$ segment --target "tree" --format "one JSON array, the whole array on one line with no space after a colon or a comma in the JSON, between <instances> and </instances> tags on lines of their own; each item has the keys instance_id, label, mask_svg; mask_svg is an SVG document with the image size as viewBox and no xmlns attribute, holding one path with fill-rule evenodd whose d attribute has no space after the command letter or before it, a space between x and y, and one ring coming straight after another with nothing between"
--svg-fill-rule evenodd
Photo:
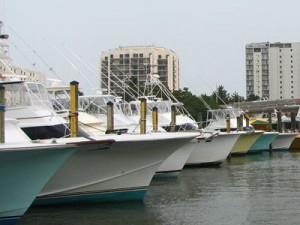
<instances>
[{"instance_id":1,"label":"tree","mask_svg":"<svg viewBox=\"0 0 300 225\"><path fill-rule=\"evenodd\" d=\"M235 92L231 95L230 100L230 102L240 102L244 101L244 97L240 96L239 96L237 92Z\"/></svg>"},{"instance_id":2,"label":"tree","mask_svg":"<svg viewBox=\"0 0 300 225\"><path fill-rule=\"evenodd\" d=\"M260 97L254 94L250 94L247 98L246 101L255 101L260 99Z\"/></svg>"},{"instance_id":3,"label":"tree","mask_svg":"<svg viewBox=\"0 0 300 225\"><path fill-rule=\"evenodd\" d=\"M229 103L230 99L230 94L225 90L224 86L220 85L219 87L218 85L217 91L215 91L211 94L211 98L215 99L217 103L218 104L222 104L226 103L225 104Z\"/></svg>"},{"instance_id":4,"label":"tree","mask_svg":"<svg viewBox=\"0 0 300 225\"><path fill-rule=\"evenodd\" d=\"M207 110L206 106L204 104L201 99L202 96L202 98L210 107L214 108L218 107L214 100L210 97L205 95L197 96L192 94L187 87L184 87L183 90L179 89L178 91L173 91L173 94L178 101L183 103L185 108L191 115L196 121L200 121L206 120ZM201 118L198 117L201 116Z\"/></svg>"}]
</instances>

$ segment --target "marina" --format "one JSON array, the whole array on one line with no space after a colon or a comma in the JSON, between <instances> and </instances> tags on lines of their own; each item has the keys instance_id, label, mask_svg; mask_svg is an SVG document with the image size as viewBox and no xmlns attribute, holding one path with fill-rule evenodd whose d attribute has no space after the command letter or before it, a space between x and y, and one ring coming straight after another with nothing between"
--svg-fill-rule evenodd
<instances>
[{"instance_id":1,"label":"marina","mask_svg":"<svg viewBox=\"0 0 300 225\"><path fill-rule=\"evenodd\" d=\"M55 70L49 66L47 72L35 67L36 63L31 61L31 70L19 66L10 55L9 48L14 46L4 28L4 23L0 20L0 225L71 225L116 224L144 225L195 224L208 225L297 224L300 220L300 127L300 103L296 93L290 97L293 101L268 101L269 89L264 86L269 84L267 65L267 49L285 48L286 57L294 58L292 44L279 44L247 45L247 95L251 97L246 100L236 92L231 97L222 85L217 85L213 94L195 96L186 88L180 89L179 57L175 51L154 45L138 46L123 46L101 53L95 68L69 48L64 48L78 60L74 62L63 53L59 53L77 73L54 78L48 75ZM255 97L254 93L260 93L257 78L260 72L260 65L256 65L256 77L252 74L254 55L258 64L260 53L263 58L263 95ZM96 71L97 82L88 77ZM87 75L80 71L81 66L88 70ZM288 98L286 92L279 99ZM251 98L262 97L258 102ZM251 103L240 104L240 100ZM36 55L39 60L45 62L40 56ZM269 92L272 99L277 97ZM257 89L251 87L255 82ZM199 89L205 86L202 82Z\"/></svg>"},{"instance_id":2,"label":"marina","mask_svg":"<svg viewBox=\"0 0 300 225\"><path fill-rule=\"evenodd\" d=\"M153 225L182 224L191 225L195 224L212 225L222 224L226 225L237 224L263 224L276 225L280 224L293 225L298 223L300 219L300 189L300 152L275 152L271 155L267 152L260 154L232 157L230 161L226 160L220 168L185 168L177 179L153 179L143 202L118 203L48 207L31 207L18 224L20 225L35 225L42 224L46 225L89 224L103 224L107 225L124 224L140 225L138 224Z\"/></svg>"}]
</instances>

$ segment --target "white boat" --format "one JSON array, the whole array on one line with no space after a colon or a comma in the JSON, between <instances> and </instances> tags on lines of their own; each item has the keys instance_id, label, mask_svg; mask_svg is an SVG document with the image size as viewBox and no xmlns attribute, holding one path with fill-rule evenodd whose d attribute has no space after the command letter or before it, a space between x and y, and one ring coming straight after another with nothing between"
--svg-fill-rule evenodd
<instances>
[{"instance_id":1,"label":"white boat","mask_svg":"<svg viewBox=\"0 0 300 225\"><path fill-rule=\"evenodd\" d=\"M53 177L41 192L35 202L37 204L44 204L89 201L123 200L136 199L143 199L151 180L161 163L178 148L197 135L193 133L182 133L170 134L166 133L151 133L143 135L111 135L93 136L92 140L105 140L113 138L116 142L110 151L79 151L71 157ZM56 142L61 143L66 141L66 139L57 139ZM20 108L20 113L24 112L22 108ZM87 141L83 137L81 141Z\"/></svg>"},{"instance_id":2,"label":"white boat","mask_svg":"<svg viewBox=\"0 0 300 225\"><path fill-rule=\"evenodd\" d=\"M291 132L293 133L279 133L279 134L276 138L272 143L272 149L275 150L288 150L290 147L292 143L297 136L297 133Z\"/></svg>"},{"instance_id":3,"label":"white boat","mask_svg":"<svg viewBox=\"0 0 300 225\"><path fill-rule=\"evenodd\" d=\"M41 139L56 138L65 137L69 135L69 131L67 123L64 119L56 115L53 109L52 103L49 101L47 92L45 88L42 84L34 82L16 81L10 82L2 82L1 85L5 87L6 105L6 117L11 118L17 119L21 128L32 140Z\"/></svg>"},{"instance_id":4,"label":"white boat","mask_svg":"<svg viewBox=\"0 0 300 225\"><path fill-rule=\"evenodd\" d=\"M79 125L83 131L91 136L102 135L106 130L107 104L109 101L114 103L114 118L117 119L116 124L116 130L128 128L128 133L138 133L140 130L139 126L140 114L140 105L131 105L139 108L130 107L130 105L123 102L118 102L114 96L110 95L91 95L89 96L84 96L80 97ZM182 148L175 152L168 157L158 169L155 176L170 176L174 177L178 176L190 154L191 150ZM69 87L49 87L48 90L53 99L57 109L61 110L67 108L69 99ZM147 133L153 132L153 128L150 116L148 114L147 121ZM160 132L165 130L159 127ZM150 113L149 107L147 112ZM170 121L169 117L168 121Z\"/></svg>"},{"instance_id":5,"label":"white boat","mask_svg":"<svg viewBox=\"0 0 300 225\"><path fill-rule=\"evenodd\" d=\"M142 135L138 134L109 135L90 137L96 140L115 139L115 143L109 151L94 151L86 153L79 151L70 158L58 171L50 180L41 192L35 202L35 204L53 204L81 202L97 202L132 200L142 200L146 193L148 187L157 169L167 157L196 136L194 133L151 133Z\"/></svg>"},{"instance_id":6,"label":"white boat","mask_svg":"<svg viewBox=\"0 0 300 225\"><path fill-rule=\"evenodd\" d=\"M206 135L198 137L183 147L193 149L192 152L185 165L188 166L218 166L225 161L229 154L232 148L242 133L232 133L218 132L220 133L211 134L208 136Z\"/></svg>"},{"instance_id":7,"label":"white boat","mask_svg":"<svg viewBox=\"0 0 300 225\"><path fill-rule=\"evenodd\" d=\"M22 216L30 206L37 195L50 178L65 161L80 148L91 147L90 143L80 142L73 139L68 140L74 143L65 143L59 144L51 140L47 143L41 142L31 142L21 129L17 126L17 121L13 120L5 120L5 137L6 143L1 143L0 146L0 191L0 224L15 224ZM99 142L95 142L94 141L92 150L95 147L99 147ZM102 141L100 145L104 145Z\"/></svg>"},{"instance_id":8,"label":"white boat","mask_svg":"<svg viewBox=\"0 0 300 225\"><path fill-rule=\"evenodd\" d=\"M143 135L105 135L92 137L93 140L106 140L112 138L116 140L115 146L109 151L85 151L81 150L74 154L52 178L39 195L35 204L44 204L89 201L123 200L136 199L143 199L151 180L155 172L162 162L178 148L197 135L193 133L180 133L176 134L160 133L151 133ZM64 143L67 139L57 139L56 143ZM22 108L20 108L20 113L24 112ZM81 141L86 141L86 138L82 138Z\"/></svg>"}]
</instances>

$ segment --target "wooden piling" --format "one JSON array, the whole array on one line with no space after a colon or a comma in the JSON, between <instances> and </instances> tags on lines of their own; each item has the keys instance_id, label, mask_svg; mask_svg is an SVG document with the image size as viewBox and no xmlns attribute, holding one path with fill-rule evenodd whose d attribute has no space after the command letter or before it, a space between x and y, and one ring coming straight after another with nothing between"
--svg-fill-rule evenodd
<instances>
[{"instance_id":1,"label":"wooden piling","mask_svg":"<svg viewBox=\"0 0 300 225\"><path fill-rule=\"evenodd\" d=\"M146 106L147 106L146 98L142 98L140 99L141 103L141 107L140 112L141 110L140 116L141 114L140 123L140 132L141 134L145 134L146 132L146 116L147 110Z\"/></svg>"},{"instance_id":2,"label":"wooden piling","mask_svg":"<svg viewBox=\"0 0 300 225\"><path fill-rule=\"evenodd\" d=\"M279 110L277 113L277 131L280 133L282 133L282 124L281 113Z\"/></svg>"},{"instance_id":3,"label":"wooden piling","mask_svg":"<svg viewBox=\"0 0 300 225\"><path fill-rule=\"evenodd\" d=\"M152 116L153 130L155 132L157 132L158 128L158 109L157 107L153 107L152 112Z\"/></svg>"},{"instance_id":4,"label":"wooden piling","mask_svg":"<svg viewBox=\"0 0 300 225\"><path fill-rule=\"evenodd\" d=\"M293 110L291 113L291 128L292 132L295 132L296 128L296 114Z\"/></svg>"},{"instance_id":5,"label":"wooden piling","mask_svg":"<svg viewBox=\"0 0 300 225\"><path fill-rule=\"evenodd\" d=\"M71 83L70 81L70 114L69 112L70 128L71 133L70 136L73 137L77 137L78 135L78 84L80 84L76 81L72 81Z\"/></svg>"},{"instance_id":6,"label":"wooden piling","mask_svg":"<svg viewBox=\"0 0 300 225\"><path fill-rule=\"evenodd\" d=\"M236 124L237 127L237 129L236 127L237 131L240 131L240 116L237 116L236 119L237 126Z\"/></svg>"},{"instance_id":7,"label":"wooden piling","mask_svg":"<svg viewBox=\"0 0 300 225\"><path fill-rule=\"evenodd\" d=\"M230 133L231 129L230 124L230 116L228 113L226 116L226 132L229 133Z\"/></svg>"},{"instance_id":8,"label":"wooden piling","mask_svg":"<svg viewBox=\"0 0 300 225\"><path fill-rule=\"evenodd\" d=\"M107 104L107 127L106 134L109 134L114 132L114 105L110 100Z\"/></svg>"},{"instance_id":9,"label":"wooden piling","mask_svg":"<svg viewBox=\"0 0 300 225\"><path fill-rule=\"evenodd\" d=\"M268 112L268 131L271 132L272 130L272 113L270 112Z\"/></svg>"},{"instance_id":10,"label":"wooden piling","mask_svg":"<svg viewBox=\"0 0 300 225\"><path fill-rule=\"evenodd\" d=\"M171 125L170 130L171 132L175 132L176 130L176 107L177 106L173 105L171 107Z\"/></svg>"}]
</instances>

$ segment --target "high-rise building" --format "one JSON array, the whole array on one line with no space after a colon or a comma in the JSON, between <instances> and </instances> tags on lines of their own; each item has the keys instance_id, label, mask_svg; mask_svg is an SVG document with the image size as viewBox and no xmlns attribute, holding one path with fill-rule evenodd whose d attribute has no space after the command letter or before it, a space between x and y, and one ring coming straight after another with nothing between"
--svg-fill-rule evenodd
<instances>
[{"instance_id":1,"label":"high-rise building","mask_svg":"<svg viewBox=\"0 0 300 225\"><path fill-rule=\"evenodd\" d=\"M296 86L300 84L300 43L272 43L267 42L263 43L255 43L246 45L246 93L247 97L252 94L259 96L262 98L267 98L271 100L300 98L300 89Z\"/></svg>"},{"instance_id":2,"label":"high-rise building","mask_svg":"<svg viewBox=\"0 0 300 225\"><path fill-rule=\"evenodd\" d=\"M152 46L132 46L130 47L121 47L101 53L101 86L102 90L107 89L108 93L113 92L120 95L123 91L122 89L134 84L136 89L140 89L142 91L145 86L146 81L149 81L149 77L156 75L156 80L158 76L160 81L172 91L179 89L179 59L176 53L165 48Z\"/></svg>"}]
</instances>

